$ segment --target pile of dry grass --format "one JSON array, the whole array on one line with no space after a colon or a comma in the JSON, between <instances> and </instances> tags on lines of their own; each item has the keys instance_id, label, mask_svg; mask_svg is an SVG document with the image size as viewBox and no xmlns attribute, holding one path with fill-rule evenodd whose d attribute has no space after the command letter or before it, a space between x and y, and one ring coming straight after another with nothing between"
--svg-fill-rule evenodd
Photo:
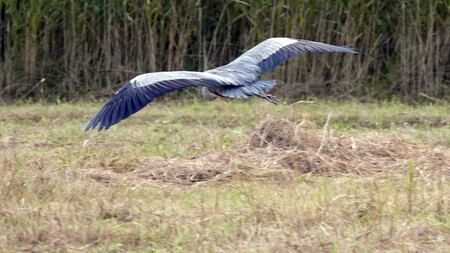
<instances>
[{"instance_id":1,"label":"pile of dry grass","mask_svg":"<svg viewBox=\"0 0 450 253\"><path fill-rule=\"evenodd\" d=\"M256 130L250 140L248 149L255 156L270 156L273 165L298 171L302 173L343 173L370 174L380 172L397 172L406 171L411 166L417 170L432 173L439 173L450 168L449 155L445 153L438 147L431 147L417 144L402 140L390 133L370 132L359 138L345 135L335 136L327 129L327 125L322 129L308 122L302 122L298 124L285 120L275 120L269 119L264 121Z\"/></svg>"},{"instance_id":2,"label":"pile of dry grass","mask_svg":"<svg viewBox=\"0 0 450 253\"><path fill-rule=\"evenodd\" d=\"M255 129L244 146L233 150L188 158L180 157L169 159L161 157L152 157L144 163L137 166L134 170L125 172L128 179L141 181L146 180L163 182L181 185L190 185L208 181L256 178L285 179L301 173L322 174L331 176L350 173L362 175L372 175L378 173L405 173L411 168L422 176L429 177L436 175L450 176L450 154L439 148L414 143L403 140L390 133L370 132L359 137L340 135L335 135L327 129L327 125L321 128L309 122L294 123L287 120L273 119L266 119ZM109 172L108 177L113 178Z\"/></svg>"}]
</instances>

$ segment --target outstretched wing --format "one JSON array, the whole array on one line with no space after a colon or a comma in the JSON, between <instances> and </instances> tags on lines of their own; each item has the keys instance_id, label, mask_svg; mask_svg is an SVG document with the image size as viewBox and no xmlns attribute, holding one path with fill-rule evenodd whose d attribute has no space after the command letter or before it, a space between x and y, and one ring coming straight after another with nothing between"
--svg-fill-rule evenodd
<instances>
[{"instance_id":1,"label":"outstretched wing","mask_svg":"<svg viewBox=\"0 0 450 253\"><path fill-rule=\"evenodd\" d=\"M319 42L287 38L279 38L271 38L264 41L252 48L230 63L229 65L239 64L244 62L248 62L250 58L253 62L253 63L261 68L261 74L270 71L290 58L294 57L301 54L308 53L331 52L357 53L353 48L346 46L337 46Z\"/></svg>"},{"instance_id":2,"label":"outstretched wing","mask_svg":"<svg viewBox=\"0 0 450 253\"><path fill-rule=\"evenodd\" d=\"M92 130L98 126L98 130L107 129L111 126L130 116L144 107L157 97L166 93L187 87L197 86L216 87L226 85L235 85L229 79L208 73L184 71L173 71L169 72L159 72L140 75L134 78L128 82L116 92L114 96L108 100L104 106L87 122L85 131Z\"/></svg>"}]
</instances>

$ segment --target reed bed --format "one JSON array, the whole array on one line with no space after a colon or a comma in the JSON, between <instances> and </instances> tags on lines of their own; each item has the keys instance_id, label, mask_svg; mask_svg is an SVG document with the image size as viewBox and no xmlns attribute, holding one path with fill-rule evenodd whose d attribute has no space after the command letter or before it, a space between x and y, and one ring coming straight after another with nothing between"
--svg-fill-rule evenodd
<instances>
[{"instance_id":1,"label":"reed bed","mask_svg":"<svg viewBox=\"0 0 450 253\"><path fill-rule=\"evenodd\" d=\"M140 73L167 70L203 70L227 63L247 49L268 37L283 36L307 39L336 44L353 45L362 53L358 56L333 54L300 57L279 68L268 76L279 80L278 94L292 99L307 96L364 97L385 98L393 95L430 100L447 97L450 77L450 2L446 0L414 1L382 1L277 0L175 1L127 1L121 0L99 1L56 0L36 1L12 1L2 0L0 4L0 97L7 101L25 99L67 100L102 97L109 94L123 82ZM170 97L196 94L188 91L176 93Z\"/></svg>"}]
</instances>

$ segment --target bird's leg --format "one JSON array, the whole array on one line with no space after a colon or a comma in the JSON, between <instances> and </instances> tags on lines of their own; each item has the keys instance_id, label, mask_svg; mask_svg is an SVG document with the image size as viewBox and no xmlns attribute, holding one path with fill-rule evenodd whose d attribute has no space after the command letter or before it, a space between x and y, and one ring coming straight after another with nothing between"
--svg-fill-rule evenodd
<instances>
[{"instance_id":1,"label":"bird's leg","mask_svg":"<svg viewBox=\"0 0 450 253\"><path fill-rule=\"evenodd\" d=\"M276 105L280 104L279 103L279 100L274 96L270 94L266 93L267 94L255 94L259 97L263 98Z\"/></svg>"}]
</instances>

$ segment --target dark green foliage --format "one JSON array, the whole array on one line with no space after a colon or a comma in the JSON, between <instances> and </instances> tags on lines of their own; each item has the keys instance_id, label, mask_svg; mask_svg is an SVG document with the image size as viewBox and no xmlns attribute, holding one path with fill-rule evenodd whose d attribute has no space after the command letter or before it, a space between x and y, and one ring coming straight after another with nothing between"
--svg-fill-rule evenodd
<instances>
[{"instance_id":1,"label":"dark green foliage","mask_svg":"<svg viewBox=\"0 0 450 253\"><path fill-rule=\"evenodd\" d=\"M358 56L335 54L298 57L268 75L280 81L276 92L283 96L294 98L313 95L332 95L338 98L367 96L377 98L395 95L415 99L419 97L442 98L449 96L450 70L450 0L408 1L281 0L247 1L228 0L224 1L203 0L187 1L165 0L133 1L119 0L85 1L77 0L57 1L53 0L31 1L0 0L0 98L11 100L27 98L42 99L64 98L70 100L88 94L95 97L108 95L125 81L140 73L167 70L201 70L225 64L267 37L283 36L306 39L341 45L352 44L362 53ZM169 95L176 96L183 93Z\"/></svg>"}]
</instances>

